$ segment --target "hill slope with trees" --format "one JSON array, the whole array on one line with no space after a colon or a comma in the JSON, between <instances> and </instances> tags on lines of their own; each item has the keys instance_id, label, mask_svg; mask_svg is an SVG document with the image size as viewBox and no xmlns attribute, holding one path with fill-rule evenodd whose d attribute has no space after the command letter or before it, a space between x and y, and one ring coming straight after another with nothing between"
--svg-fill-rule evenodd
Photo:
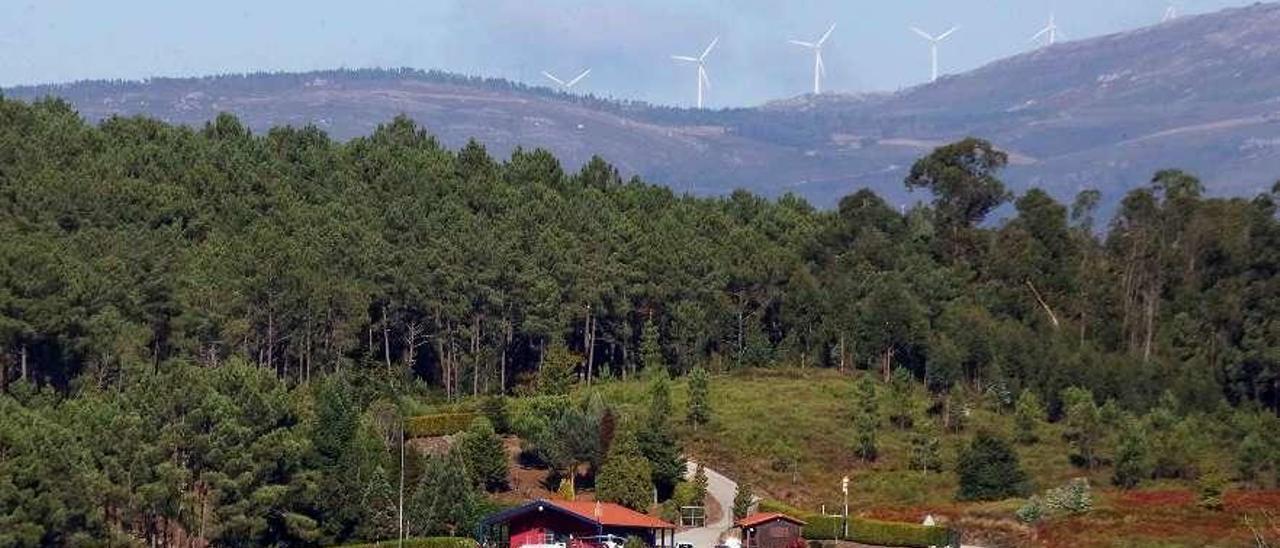
<instances>
[{"instance_id":1,"label":"hill slope with trees","mask_svg":"<svg viewBox=\"0 0 1280 548\"><path fill-rule=\"evenodd\" d=\"M952 394L974 388L1012 398L1032 392L1053 419L1072 416L1080 389L1133 414L1157 407L1166 391L1182 409L1280 409L1280 223L1275 212L1278 187L1252 198L1209 198L1192 174L1164 170L1125 197L1104 238L1097 235L1096 192L1082 192L1069 208L1036 189L1014 197L998 178L1009 157L983 140L967 139L940 148L914 164L904 183L932 194L932 203L901 212L868 190L845 196L835 210L818 210L793 195L771 201L742 191L722 198L694 198L620 174L599 157L570 173L548 151L523 149L496 160L477 142L451 150L404 117L363 137L337 143L316 127L279 128L257 135L226 114L197 130L142 118L113 118L91 126L65 103L1 100L0 122L0 397L11 420L4 421L0 519L26 543L57 543L112 531L160 540L179 522L186 533L214 531L228 542L314 542L376 535L354 532L387 519L347 510L372 507L323 493L385 497L387 426L378 429L377 401L410 408L414 397L549 393L666 368L673 374L766 367L865 370L885 384L902 375L951 410ZM635 439L646 465L677 449L669 434ZM457 533L483 502L476 501L463 516L421 518ZM450 479L461 465L450 459L431 461L421 476ZM1017 216L995 227L983 223L992 210L1012 201ZM456 511L423 498L416 508ZM116 445L133 431L144 443ZM642 469L629 441L624 455Z\"/></svg>"}]
</instances>

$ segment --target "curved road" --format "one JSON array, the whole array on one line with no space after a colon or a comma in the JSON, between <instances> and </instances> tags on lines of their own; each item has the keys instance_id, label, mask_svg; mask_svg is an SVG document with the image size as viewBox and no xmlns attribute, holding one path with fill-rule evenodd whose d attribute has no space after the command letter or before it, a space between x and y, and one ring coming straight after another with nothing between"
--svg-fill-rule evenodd
<instances>
[{"instance_id":1,"label":"curved road","mask_svg":"<svg viewBox=\"0 0 1280 548\"><path fill-rule=\"evenodd\" d=\"M704 468L708 481L708 495L718 503L722 510L719 518L714 522L707 522L704 527L685 530L676 534L675 539L676 543L690 543L696 548L711 548L718 544L721 536L732 527L733 501L737 491L737 484L725 476L710 468ZM695 474L697 463L689 460L685 477L691 480Z\"/></svg>"}]
</instances>

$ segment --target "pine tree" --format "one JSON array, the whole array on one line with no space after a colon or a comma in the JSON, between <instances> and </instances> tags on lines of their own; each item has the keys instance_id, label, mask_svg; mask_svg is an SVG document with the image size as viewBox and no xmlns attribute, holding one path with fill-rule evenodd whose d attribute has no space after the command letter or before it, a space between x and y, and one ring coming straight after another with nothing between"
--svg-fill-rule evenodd
<instances>
[{"instance_id":1,"label":"pine tree","mask_svg":"<svg viewBox=\"0 0 1280 548\"><path fill-rule=\"evenodd\" d=\"M875 461L878 457L877 432L880 422L879 405L875 383L870 375L864 375L857 385L854 404L854 418L855 438L853 446L855 454L860 458L866 461Z\"/></svg>"},{"instance_id":2,"label":"pine tree","mask_svg":"<svg viewBox=\"0 0 1280 548\"><path fill-rule=\"evenodd\" d=\"M491 491L505 488L508 483L508 460L502 439L496 434L488 419L479 416L473 422L470 428L461 437L458 449L466 467L469 476L476 486Z\"/></svg>"},{"instance_id":3,"label":"pine tree","mask_svg":"<svg viewBox=\"0 0 1280 548\"><path fill-rule=\"evenodd\" d=\"M1038 441L1038 432L1044 421L1045 410L1037 395L1029 389L1024 389L1016 402L1014 419L1015 427L1015 441L1022 444L1031 444Z\"/></svg>"},{"instance_id":4,"label":"pine tree","mask_svg":"<svg viewBox=\"0 0 1280 548\"><path fill-rule=\"evenodd\" d=\"M652 501L651 495L653 487L652 474L649 463L641 453L633 433L628 430L623 430L616 436L610 452L596 478L596 496L598 500L617 503L636 510L646 509Z\"/></svg>"},{"instance_id":5,"label":"pine tree","mask_svg":"<svg viewBox=\"0 0 1280 548\"><path fill-rule=\"evenodd\" d=\"M1029 490L1027 475L1021 467L1016 453L1006 441L985 430L978 432L968 446L961 451L956 470L959 477L959 488L956 498L962 501L981 501L998 500L1025 495Z\"/></svg>"},{"instance_id":6,"label":"pine tree","mask_svg":"<svg viewBox=\"0 0 1280 548\"><path fill-rule=\"evenodd\" d=\"M650 464L653 484L658 488L660 497L669 497L676 484L683 479L686 469L686 462L681 453L681 449L671 424L672 412L670 380L664 367L650 370L651 379L648 389L649 409L644 422L645 426L639 433L637 437L641 452Z\"/></svg>"},{"instance_id":7,"label":"pine tree","mask_svg":"<svg viewBox=\"0 0 1280 548\"><path fill-rule=\"evenodd\" d=\"M537 387L540 394L549 395L566 395L577 381L577 368L582 362L581 357L571 351L562 344L557 343L548 348L541 368L538 373Z\"/></svg>"},{"instance_id":8,"label":"pine tree","mask_svg":"<svg viewBox=\"0 0 1280 548\"><path fill-rule=\"evenodd\" d=\"M642 328L641 337L641 358L642 364L645 370L651 373L659 369L665 370L666 366L659 340L659 334L651 316L646 319Z\"/></svg>"},{"instance_id":9,"label":"pine tree","mask_svg":"<svg viewBox=\"0 0 1280 548\"><path fill-rule=\"evenodd\" d=\"M754 496L752 487L750 482L741 482L738 486L733 502L732 512L735 519L741 519L749 515L754 502Z\"/></svg>"},{"instance_id":10,"label":"pine tree","mask_svg":"<svg viewBox=\"0 0 1280 548\"><path fill-rule=\"evenodd\" d=\"M912 431L910 435L910 469L919 470L924 472L941 470L941 441L937 427L924 414L919 414L913 421Z\"/></svg>"},{"instance_id":11,"label":"pine tree","mask_svg":"<svg viewBox=\"0 0 1280 548\"><path fill-rule=\"evenodd\" d=\"M429 458L412 496L406 505L407 529L412 536L452 536L469 532L480 517L478 504L480 495L475 491L467 477L464 464L456 453L452 451L448 454Z\"/></svg>"},{"instance_id":12,"label":"pine tree","mask_svg":"<svg viewBox=\"0 0 1280 548\"><path fill-rule=\"evenodd\" d=\"M1268 460L1272 458L1272 454L1263 438L1256 432L1249 432L1242 441L1237 452L1237 468L1242 479L1248 482L1255 482L1259 480L1265 468L1268 464Z\"/></svg>"},{"instance_id":13,"label":"pine tree","mask_svg":"<svg viewBox=\"0 0 1280 548\"><path fill-rule=\"evenodd\" d=\"M689 377L689 392L690 396L687 419L689 423L697 428L710 422L711 413L709 397L709 376L704 368L699 366L694 368Z\"/></svg>"},{"instance_id":14,"label":"pine tree","mask_svg":"<svg viewBox=\"0 0 1280 548\"><path fill-rule=\"evenodd\" d=\"M693 489L693 498L696 505L701 505L708 495L709 489L709 481L704 466L699 462L695 469L695 473L692 481Z\"/></svg>"},{"instance_id":15,"label":"pine tree","mask_svg":"<svg viewBox=\"0 0 1280 548\"><path fill-rule=\"evenodd\" d=\"M1065 436L1072 446L1075 453L1071 458L1086 469L1092 469L1099 459L1098 451L1104 435L1104 426L1102 422L1101 413L1090 391L1073 387L1065 390L1062 397L1066 414L1066 429Z\"/></svg>"},{"instance_id":16,"label":"pine tree","mask_svg":"<svg viewBox=\"0 0 1280 548\"><path fill-rule=\"evenodd\" d=\"M1152 466L1149 450L1149 445L1144 427L1137 421L1130 418L1124 421L1117 443L1115 461L1115 467L1112 478L1113 484L1124 489L1131 489L1137 486L1152 474Z\"/></svg>"}]
</instances>

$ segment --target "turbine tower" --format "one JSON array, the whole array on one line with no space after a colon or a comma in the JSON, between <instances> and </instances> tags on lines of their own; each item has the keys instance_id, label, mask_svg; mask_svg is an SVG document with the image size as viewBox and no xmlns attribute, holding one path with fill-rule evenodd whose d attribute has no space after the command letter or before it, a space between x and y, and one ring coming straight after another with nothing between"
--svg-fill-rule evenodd
<instances>
[{"instance_id":1,"label":"turbine tower","mask_svg":"<svg viewBox=\"0 0 1280 548\"><path fill-rule=\"evenodd\" d=\"M697 63L697 108L703 108L704 86L710 89L710 82L705 69L705 60L718 43L719 37L715 37L698 57L672 55L671 58L677 61Z\"/></svg>"},{"instance_id":2,"label":"turbine tower","mask_svg":"<svg viewBox=\"0 0 1280 548\"><path fill-rule=\"evenodd\" d=\"M573 86L580 82L583 79L592 71L589 67L577 76L567 82L546 71L542 71L542 75L555 83L565 92L569 92Z\"/></svg>"},{"instance_id":3,"label":"turbine tower","mask_svg":"<svg viewBox=\"0 0 1280 548\"><path fill-rule=\"evenodd\" d=\"M916 27L911 27L910 30L930 42L931 56L931 82L936 82L938 75L938 51L939 43L946 39L952 34L960 28L956 26L936 37L931 35Z\"/></svg>"},{"instance_id":4,"label":"turbine tower","mask_svg":"<svg viewBox=\"0 0 1280 548\"><path fill-rule=\"evenodd\" d=\"M822 59L822 49L824 44L832 33L836 25L833 22L827 30L818 40L811 42L796 40L789 40L790 43L811 49L814 53L814 70L813 93L816 95L821 93L821 80L825 75L825 66Z\"/></svg>"},{"instance_id":5,"label":"turbine tower","mask_svg":"<svg viewBox=\"0 0 1280 548\"><path fill-rule=\"evenodd\" d=\"M1048 25L1034 35L1030 40L1032 43L1043 36L1046 36L1046 45L1051 46L1055 44L1059 35L1061 34L1056 23L1055 15L1051 12L1049 19Z\"/></svg>"}]
</instances>

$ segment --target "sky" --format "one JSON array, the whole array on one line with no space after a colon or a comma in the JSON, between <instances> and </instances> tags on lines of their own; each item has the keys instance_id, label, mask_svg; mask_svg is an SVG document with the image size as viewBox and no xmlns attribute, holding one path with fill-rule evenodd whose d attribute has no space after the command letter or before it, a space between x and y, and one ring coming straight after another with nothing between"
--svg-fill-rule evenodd
<instances>
[{"instance_id":1,"label":"sky","mask_svg":"<svg viewBox=\"0 0 1280 548\"><path fill-rule=\"evenodd\" d=\"M670 55L698 55L713 37L720 36L720 45L706 60L711 83L706 99L707 107L749 106L810 91L812 86L813 54L786 40L816 40L831 23L838 25L824 48L825 90L848 92L891 91L926 82L929 77L929 44L908 30L913 25L936 34L958 24L960 28L940 48L941 73L962 72L1034 47L1028 40L1054 14L1065 40L1081 39L1156 24L1171 3L1164 0L659 0L203 0L0 0L0 86L98 79L137 79L230 73L372 67L415 67L549 84L540 74L544 69L567 79L589 67L593 71L574 90L606 97L688 106L695 101L696 68L671 61ZM1181 16L1254 3L1250 0L1180 0L1175 3Z\"/></svg>"}]
</instances>

